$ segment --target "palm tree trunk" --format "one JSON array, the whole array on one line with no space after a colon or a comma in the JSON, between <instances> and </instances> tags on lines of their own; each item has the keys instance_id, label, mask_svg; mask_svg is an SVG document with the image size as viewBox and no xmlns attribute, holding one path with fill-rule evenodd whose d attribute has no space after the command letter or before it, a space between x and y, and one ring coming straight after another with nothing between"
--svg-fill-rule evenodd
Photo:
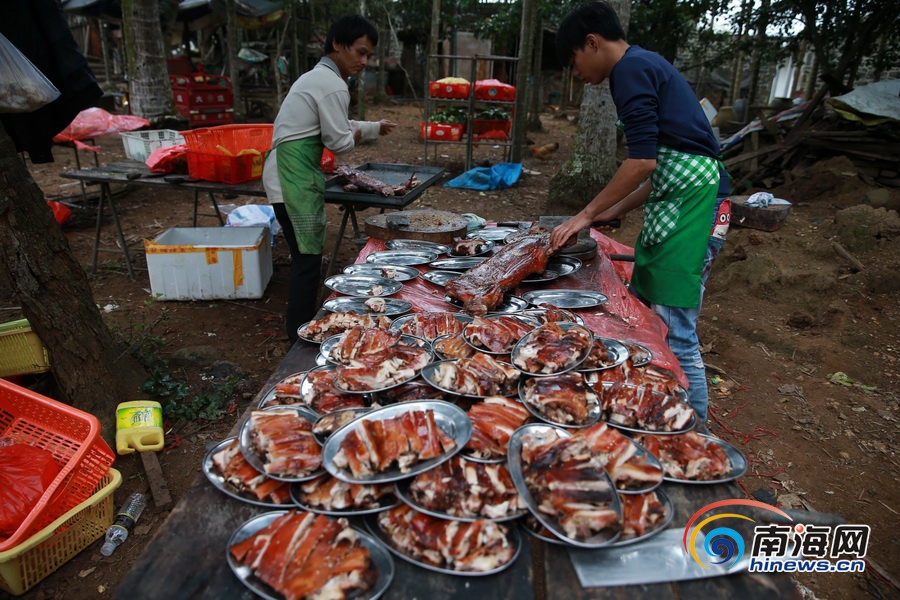
<instances>
[{"instance_id":1,"label":"palm tree trunk","mask_svg":"<svg viewBox=\"0 0 900 600\"><path fill-rule=\"evenodd\" d=\"M169 80L166 59L166 47L163 41L160 19L159 6L157 0L122 0L121 5L122 9L127 69L130 85L129 105L132 113L152 121L175 114L175 106Z\"/></svg>"}]
</instances>

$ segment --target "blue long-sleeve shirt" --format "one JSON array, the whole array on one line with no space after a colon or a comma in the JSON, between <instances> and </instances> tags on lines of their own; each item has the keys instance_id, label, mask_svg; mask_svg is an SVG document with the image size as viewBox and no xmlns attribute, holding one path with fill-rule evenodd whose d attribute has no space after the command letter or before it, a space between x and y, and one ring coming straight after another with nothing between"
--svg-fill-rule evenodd
<instances>
[{"instance_id":1,"label":"blue long-sleeve shirt","mask_svg":"<svg viewBox=\"0 0 900 600\"><path fill-rule=\"evenodd\" d=\"M719 156L719 145L707 118L693 91L682 75L660 55L632 45L612 69L609 79L611 93L628 142L628 157L636 159L655 159L657 155L657 145L661 144L683 152L715 158Z\"/></svg>"}]
</instances>

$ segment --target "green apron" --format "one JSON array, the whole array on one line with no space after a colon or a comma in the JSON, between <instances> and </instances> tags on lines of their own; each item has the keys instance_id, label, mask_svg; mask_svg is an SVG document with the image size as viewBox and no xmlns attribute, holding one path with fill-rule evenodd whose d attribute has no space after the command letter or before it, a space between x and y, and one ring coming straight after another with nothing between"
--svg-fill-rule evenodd
<instances>
[{"instance_id":1,"label":"green apron","mask_svg":"<svg viewBox=\"0 0 900 600\"><path fill-rule=\"evenodd\" d=\"M635 266L631 283L637 292L651 303L682 308L697 308L700 302L701 274L709 237L709 218L715 203L719 180L718 161L712 158L684 153L659 145L657 156L657 167L651 175L652 190L644 209L644 225L635 248Z\"/></svg>"},{"instance_id":2,"label":"green apron","mask_svg":"<svg viewBox=\"0 0 900 600\"><path fill-rule=\"evenodd\" d=\"M324 190L325 182L321 167L321 159L324 146L319 136L280 143L277 147L276 159L284 204L294 230L299 250L303 254L323 254L326 231L326 218L324 204Z\"/></svg>"}]
</instances>

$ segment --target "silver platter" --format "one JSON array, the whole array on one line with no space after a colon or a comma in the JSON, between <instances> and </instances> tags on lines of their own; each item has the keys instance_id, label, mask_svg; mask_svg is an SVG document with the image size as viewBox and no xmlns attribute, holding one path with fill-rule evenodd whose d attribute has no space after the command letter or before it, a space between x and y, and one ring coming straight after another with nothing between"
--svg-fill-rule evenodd
<instances>
[{"instance_id":1,"label":"silver platter","mask_svg":"<svg viewBox=\"0 0 900 600\"><path fill-rule=\"evenodd\" d=\"M385 483L411 477L428 470L448 460L465 446L472 433L471 421L463 410L451 403L435 400L422 400L391 405L373 410L334 432L329 438L323 448L323 463L327 472L340 479L352 483ZM401 472L399 467L395 466L382 473L375 473L367 477L355 478L348 469L337 468L334 464L334 459L347 435L363 421L375 421L394 417L413 410L423 411L432 409L437 426L454 439L456 445L454 449L440 456L413 464L407 472Z\"/></svg>"},{"instance_id":2,"label":"silver platter","mask_svg":"<svg viewBox=\"0 0 900 600\"><path fill-rule=\"evenodd\" d=\"M633 366L638 367L647 365L652 361L653 355L651 351L645 346L635 342L620 342L625 346L628 353L628 358L632 361Z\"/></svg>"},{"instance_id":3,"label":"silver platter","mask_svg":"<svg viewBox=\"0 0 900 600\"><path fill-rule=\"evenodd\" d=\"M467 344L478 351L493 355L509 355L512 349L519 340L512 341L509 348L505 348L500 351L495 351L476 344L470 338L469 329L472 324L467 324L463 331L463 337ZM495 319L500 316L504 316L513 318L523 324L533 328L539 327L540 323L533 317L519 313L508 314L502 313L498 315L487 315L481 318L489 321Z\"/></svg>"},{"instance_id":4,"label":"silver platter","mask_svg":"<svg viewBox=\"0 0 900 600\"><path fill-rule=\"evenodd\" d=\"M455 253L452 245L447 253L447 255L451 257L473 257L486 256L491 254L495 247L495 242L490 240L483 240L483 244L476 245L476 252L473 254L465 254ZM468 238L471 239L478 239L477 237L475 238Z\"/></svg>"},{"instance_id":5,"label":"silver platter","mask_svg":"<svg viewBox=\"0 0 900 600\"><path fill-rule=\"evenodd\" d=\"M506 522L518 519L527 514L528 510L526 509L501 517L492 518L480 516L455 516L427 509L418 504L411 496L409 492L409 488L412 483L413 479L406 479L395 483L394 493L400 500L415 510L422 513L441 519L465 522L474 522L480 520L484 520L496 522Z\"/></svg>"},{"instance_id":6,"label":"silver platter","mask_svg":"<svg viewBox=\"0 0 900 600\"><path fill-rule=\"evenodd\" d=\"M519 383L518 397L521 402L532 415L543 422L553 425L570 429L578 429L588 427L598 422L602 413L599 398L585 383L585 390L593 397L593 401L589 399L587 406L587 417L582 423L568 423L558 422L553 420L537 407L526 400L525 386L527 379L523 377Z\"/></svg>"},{"instance_id":7,"label":"silver platter","mask_svg":"<svg viewBox=\"0 0 900 600\"><path fill-rule=\"evenodd\" d=\"M405 239L394 239L385 241L385 247L389 250L422 250L439 254L447 254L451 249L446 245L425 240Z\"/></svg>"},{"instance_id":8,"label":"silver platter","mask_svg":"<svg viewBox=\"0 0 900 600\"><path fill-rule=\"evenodd\" d=\"M346 332L331 337L321 342L319 352L325 359L328 363L336 365L343 364L331 357L331 352L334 347L342 341L343 337ZM430 343L422 338L407 334L400 334L400 340L403 345L426 349L430 352L433 358L433 352ZM358 393L356 392L346 391L349 393Z\"/></svg>"},{"instance_id":9,"label":"silver platter","mask_svg":"<svg viewBox=\"0 0 900 600\"><path fill-rule=\"evenodd\" d=\"M565 276L571 275L578 271L582 266L582 261L573 257L558 256L560 257L554 257L549 260L545 269L542 273L528 275L521 283L536 284L550 282Z\"/></svg>"},{"instance_id":10,"label":"silver platter","mask_svg":"<svg viewBox=\"0 0 900 600\"><path fill-rule=\"evenodd\" d=\"M550 433L554 431L559 437L566 438L571 437L571 433L555 426L539 424L527 424L517 429L512 435L509 442L508 464L511 477L521 497L533 515L549 530L567 544L587 548L595 548L608 546L619 538L620 532L602 531L587 539L577 540L567 537L558 522L540 511L536 501L526 483L521 456L524 437L534 433ZM622 517L621 505L613 484L609 477L604 473L611 490L612 503L611 508L618 514L620 522Z\"/></svg>"},{"instance_id":11,"label":"silver platter","mask_svg":"<svg viewBox=\"0 0 900 600\"><path fill-rule=\"evenodd\" d=\"M327 510L306 504L302 499L301 483L292 483L290 490L291 498L296 505L302 509L313 513L336 517L360 516L372 514L376 514L394 507L400 504L400 500L393 494L383 497L378 506L366 508L357 508L355 507L344 509ZM323 477L331 477L328 475L323 475Z\"/></svg>"},{"instance_id":12,"label":"silver platter","mask_svg":"<svg viewBox=\"0 0 900 600\"><path fill-rule=\"evenodd\" d=\"M396 381L390 384L382 387L363 390L350 390L341 386L338 379L334 379L334 388L340 392L348 394L370 394L389 390L405 384L413 380L418 377L421 371L414 371L412 375L402 380ZM430 344L426 341L422 348L428 353L429 361L433 360L433 353ZM338 376L340 378L340 370L344 366L339 364L335 369L339 371ZM408 336L417 339L422 339L414 336Z\"/></svg>"},{"instance_id":13,"label":"silver platter","mask_svg":"<svg viewBox=\"0 0 900 600\"><path fill-rule=\"evenodd\" d=\"M391 331L403 331L407 324L414 321L418 318L417 314L410 314L398 318L393 321L389 329ZM460 313L452 313L455 319L464 325L473 321L473 317ZM434 340L427 340L430 342Z\"/></svg>"},{"instance_id":14,"label":"silver platter","mask_svg":"<svg viewBox=\"0 0 900 600\"><path fill-rule=\"evenodd\" d=\"M532 337L536 335L540 328L537 328L523 337L514 347L511 352L511 362L513 366L521 371L525 374L539 377L543 377L557 375L574 370L585 360L590 353L591 345L587 347L576 360L564 368L551 372L533 372L527 371L523 368L516 365L515 361L523 347L527 345ZM593 342L593 335L591 331L584 326L576 323L563 322L556 324L563 330L567 332L573 329L581 329Z\"/></svg>"},{"instance_id":15,"label":"silver platter","mask_svg":"<svg viewBox=\"0 0 900 600\"><path fill-rule=\"evenodd\" d=\"M629 426L624 425L610 421L607 417L602 419L610 426L620 430L632 433L636 433L658 435L676 435L688 432L694 429L697 423L696 413L692 410L692 414L691 419L683 429L671 431L652 430ZM681 402L691 408L684 394L681 398ZM604 388L614 384L611 382L604 382L603 385ZM630 387L638 387L633 384L621 384ZM601 404L604 401L601 395Z\"/></svg>"},{"instance_id":16,"label":"silver platter","mask_svg":"<svg viewBox=\"0 0 900 600\"><path fill-rule=\"evenodd\" d=\"M332 276L323 281L326 287L336 292L350 296L365 297L376 297L389 296L399 291L404 286L401 282L383 277L367 275L354 275L341 274ZM381 292L375 293L374 288L382 287Z\"/></svg>"},{"instance_id":17,"label":"silver platter","mask_svg":"<svg viewBox=\"0 0 900 600\"><path fill-rule=\"evenodd\" d=\"M530 316L536 319L541 323L545 322L544 314L548 312L548 309L544 308L527 308L521 311L524 315ZM568 311L571 315L571 321L581 325L585 325L584 319L576 313L563 309ZM569 320L559 320L555 322L570 322Z\"/></svg>"},{"instance_id":18,"label":"silver platter","mask_svg":"<svg viewBox=\"0 0 900 600\"><path fill-rule=\"evenodd\" d=\"M232 534L226 546L226 558L229 566L237 578L252 592L267 600L284 600L284 596L277 592L257 578L248 567L238 562L231 554L230 548L269 526L276 519L289 511L274 511L261 514L246 521ZM361 545L367 549L378 575L375 585L363 595L359 596L359 600L375 600L381 597L389 587L394 577L394 565L390 554L381 543L375 540L370 534L354 529Z\"/></svg>"},{"instance_id":19,"label":"silver platter","mask_svg":"<svg viewBox=\"0 0 900 600\"><path fill-rule=\"evenodd\" d=\"M229 496L242 502L258 506L267 507L283 507L286 505L268 501L260 500L254 495L248 491L240 491L227 481L223 475L219 472L213 461L213 456L228 447L235 439L235 437L229 437L224 440L208 451L205 455L202 464L202 468L203 472L212 485L220 491Z\"/></svg>"},{"instance_id":20,"label":"silver platter","mask_svg":"<svg viewBox=\"0 0 900 600\"><path fill-rule=\"evenodd\" d=\"M370 264L410 266L421 265L431 263L437 259L438 254L432 251L416 250L386 250L369 254L366 258L366 262Z\"/></svg>"},{"instance_id":21,"label":"silver platter","mask_svg":"<svg viewBox=\"0 0 900 600\"><path fill-rule=\"evenodd\" d=\"M394 298L382 298L385 303L385 309L381 312L376 312L372 310L365 304L368 298L347 296L341 296L326 301L323 305L324 309L331 312L348 312L352 311L361 314L365 314L391 316L402 315L409 312L412 308L412 303L408 301Z\"/></svg>"},{"instance_id":22,"label":"silver platter","mask_svg":"<svg viewBox=\"0 0 900 600\"><path fill-rule=\"evenodd\" d=\"M313 426L313 434L317 441L323 446L332 433L347 423L372 410L371 406L363 408L350 408L338 410L319 416ZM339 422L346 417L352 417L349 421Z\"/></svg>"},{"instance_id":23,"label":"silver platter","mask_svg":"<svg viewBox=\"0 0 900 600\"><path fill-rule=\"evenodd\" d=\"M242 425L239 432L240 447L245 460L261 473L272 479L290 482L314 479L322 474L322 469L320 468L304 476L292 477L278 476L266 473L264 459L257 451L252 443L251 434L250 417ZM319 416L310 409L298 406L271 406L260 410L272 411L281 410L293 410L302 418L313 424Z\"/></svg>"},{"instance_id":24,"label":"silver platter","mask_svg":"<svg viewBox=\"0 0 900 600\"><path fill-rule=\"evenodd\" d=\"M608 364L594 367L586 367L583 362L577 370L580 372L594 372L609 369L618 366L623 363L628 359L629 354L627 349L623 343L611 338L607 338L598 336L594 336L593 344L596 348L596 344L601 344L606 348L608 353L611 353L617 358Z\"/></svg>"},{"instance_id":25,"label":"silver platter","mask_svg":"<svg viewBox=\"0 0 900 600\"><path fill-rule=\"evenodd\" d=\"M491 310L492 313L500 313L507 314L520 312L529 306L529 304L525 299L512 295L505 295L502 303ZM452 306L463 307L463 303L446 295L443 299Z\"/></svg>"},{"instance_id":26,"label":"silver platter","mask_svg":"<svg viewBox=\"0 0 900 600\"><path fill-rule=\"evenodd\" d=\"M474 230L466 235L467 239L479 238L497 243L503 243L506 238L512 234L524 231L518 228L510 227L485 227L485 228Z\"/></svg>"},{"instance_id":27,"label":"silver platter","mask_svg":"<svg viewBox=\"0 0 900 600\"><path fill-rule=\"evenodd\" d=\"M723 477L718 479L701 481L697 480L687 480L674 478L664 475L663 480L671 482L688 484L703 485L709 485L728 482L732 481L744 475L748 468L748 463L745 457L739 450L729 443L723 440L710 435L697 433L701 436L722 447L729 459L732 465L731 471Z\"/></svg>"},{"instance_id":28,"label":"silver platter","mask_svg":"<svg viewBox=\"0 0 900 600\"><path fill-rule=\"evenodd\" d=\"M466 271L483 263L487 259L484 257L456 257L436 260L431 262L429 266L437 269L461 272Z\"/></svg>"},{"instance_id":29,"label":"silver platter","mask_svg":"<svg viewBox=\"0 0 900 600\"><path fill-rule=\"evenodd\" d=\"M436 285L443 287L450 281L459 277L461 274L456 271L437 269L438 270L429 271L422 274L422 278Z\"/></svg>"},{"instance_id":30,"label":"silver platter","mask_svg":"<svg viewBox=\"0 0 900 600\"><path fill-rule=\"evenodd\" d=\"M571 309L588 308L599 306L609 301L606 295L596 292L587 290L567 289L554 289L550 290L537 290L524 293L523 298L530 304L536 306L545 303L561 308Z\"/></svg>"},{"instance_id":31,"label":"silver platter","mask_svg":"<svg viewBox=\"0 0 900 600\"><path fill-rule=\"evenodd\" d=\"M476 577L492 575L501 572L511 566L517 559L521 551L521 538L515 526L507 526L507 540L515 549L513 555L508 562L494 569L486 571L459 571L432 565L405 554L393 546L389 537L382 531L377 522L377 516L368 516L365 520L366 527L376 539L382 542L392 554L403 560L427 570L450 575L468 577Z\"/></svg>"},{"instance_id":32,"label":"silver platter","mask_svg":"<svg viewBox=\"0 0 900 600\"><path fill-rule=\"evenodd\" d=\"M401 265L377 264L358 263L346 266L342 271L346 274L371 275L388 278L397 281L404 282L414 279L420 275L420 271L414 267ZM391 271L391 276L385 275L386 270Z\"/></svg>"},{"instance_id":33,"label":"silver platter","mask_svg":"<svg viewBox=\"0 0 900 600\"><path fill-rule=\"evenodd\" d=\"M258 408L265 408L269 406L294 405L298 405L305 406L305 403L299 398L294 398L292 402L284 404L273 404L276 397L276 389L278 385L283 383L292 378L298 377L301 385L307 371L301 371L296 373L289 375L270 387L263 395L258 404Z\"/></svg>"},{"instance_id":34,"label":"silver platter","mask_svg":"<svg viewBox=\"0 0 900 600\"><path fill-rule=\"evenodd\" d=\"M491 393L482 395L468 394L443 387L435 383L435 372L439 366L444 363L455 362L461 359L447 359L449 360L435 361L428 365L422 370L421 375L424 380L432 386L441 391L467 398L483 399L495 395L506 395L501 392L496 393Z\"/></svg>"}]
</instances>

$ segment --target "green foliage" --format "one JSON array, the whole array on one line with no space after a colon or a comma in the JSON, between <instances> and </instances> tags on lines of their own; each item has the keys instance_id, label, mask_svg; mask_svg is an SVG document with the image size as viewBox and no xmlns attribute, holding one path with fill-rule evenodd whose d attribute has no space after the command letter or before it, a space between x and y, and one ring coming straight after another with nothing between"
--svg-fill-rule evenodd
<instances>
[{"instance_id":1,"label":"green foliage","mask_svg":"<svg viewBox=\"0 0 900 600\"><path fill-rule=\"evenodd\" d=\"M428 120L431 122L462 124L466 123L468 119L467 111L464 109L456 107L452 108L448 108L442 111L436 112L431 115Z\"/></svg>"},{"instance_id":2,"label":"green foliage","mask_svg":"<svg viewBox=\"0 0 900 600\"><path fill-rule=\"evenodd\" d=\"M481 111L474 115L474 119L485 120L509 120L513 117L510 112L500 107L492 107Z\"/></svg>"},{"instance_id":3,"label":"green foliage","mask_svg":"<svg viewBox=\"0 0 900 600\"><path fill-rule=\"evenodd\" d=\"M185 383L175 379L169 371L158 366L152 370L150 377L146 380L142 387L142 391L161 401L165 417L177 420L194 420L215 421L225 416L229 411L228 407L240 380L236 377L231 377L223 383L212 387L196 395L189 397L190 387Z\"/></svg>"}]
</instances>

